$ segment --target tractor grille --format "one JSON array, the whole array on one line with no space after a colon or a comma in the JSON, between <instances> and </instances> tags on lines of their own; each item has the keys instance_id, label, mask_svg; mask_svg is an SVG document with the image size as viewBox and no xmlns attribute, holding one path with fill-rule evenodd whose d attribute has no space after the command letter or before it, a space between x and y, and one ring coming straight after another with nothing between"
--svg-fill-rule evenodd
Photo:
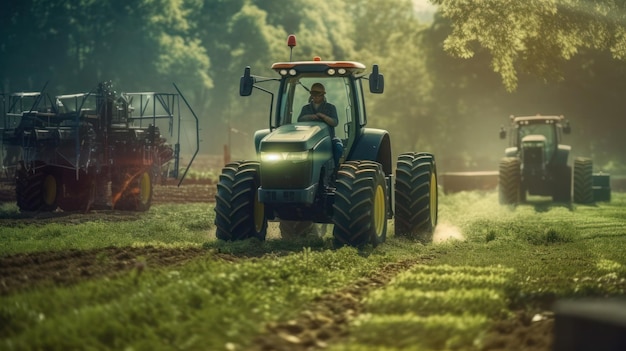
<instances>
[{"instance_id":1,"label":"tractor grille","mask_svg":"<svg viewBox=\"0 0 626 351\"><path fill-rule=\"evenodd\" d=\"M308 161L304 162L297 162L283 161L283 162L261 163L261 186L265 189L303 189L308 187L312 184L311 175L312 162Z\"/></svg>"},{"instance_id":2,"label":"tractor grille","mask_svg":"<svg viewBox=\"0 0 626 351\"><path fill-rule=\"evenodd\" d=\"M524 147L523 152L524 165L534 167L540 168L543 164L543 153L544 155L543 147L538 147L532 146L534 147Z\"/></svg>"}]
</instances>

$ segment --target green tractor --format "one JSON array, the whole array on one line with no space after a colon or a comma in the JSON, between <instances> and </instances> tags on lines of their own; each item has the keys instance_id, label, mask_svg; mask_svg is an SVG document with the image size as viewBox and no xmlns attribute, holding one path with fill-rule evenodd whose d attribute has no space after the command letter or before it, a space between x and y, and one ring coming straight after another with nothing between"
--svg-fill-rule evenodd
<instances>
[{"instance_id":1,"label":"green tractor","mask_svg":"<svg viewBox=\"0 0 626 351\"><path fill-rule=\"evenodd\" d=\"M437 221L438 198L435 156L429 153L406 152L398 156L394 177L390 134L386 130L366 128L367 120L363 82L365 80L370 92L376 94L384 93L384 80L377 64L373 65L371 73L366 77L364 64L352 61L324 61L316 57L312 61L282 62L274 63L271 68L278 74L277 79L252 76L247 66L240 80L240 96L250 96L254 87L271 95L269 128L257 131L254 136L257 159L228 163L222 170L217 187L215 213L216 237L223 240L265 239L268 221L280 221L281 236L286 237L296 235L311 223L333 224L334 246L375 246L385 241L388 219L395 219L395 234L426 241L430 240ZM338 112L334 128L322 120L298 121L302 106L311 103L315 83L321 83L325 87L326 101L333 104ZM274 93L258 84L270 81L278 83L274 115ZM287 43L292 49L295 44L295 37L290 35Z\"/></svg>"},{"instance_id":2,"label":"green tractor","mask_svg":"<svg viewBox=\"0 0 626 351\"><path fill-rule=\"evenodd\" d=\"M609 176L605 174L593 174L593 166L591 158L577 157L574 161L573 170L568 162L571 146L561 144L562 134L569 134L571 130L569 123L563 116L537 116L510 116L510 146L506 148L505 153L499 164L499 199L501 204L515 204L526 201L527 195L551 196L554 202L562 202L591 203L595 201L610 201L610 196ZM499 137L504 140L508 134L502 126Z\"/></svg>"}]
</instances>

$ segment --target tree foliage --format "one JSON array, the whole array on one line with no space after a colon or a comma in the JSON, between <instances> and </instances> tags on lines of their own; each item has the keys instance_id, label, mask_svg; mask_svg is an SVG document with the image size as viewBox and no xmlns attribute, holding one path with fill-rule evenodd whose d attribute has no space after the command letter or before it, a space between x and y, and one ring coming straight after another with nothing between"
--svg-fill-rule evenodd
<instances>
[{"instance_id":1,"label":"tree foliage","mask_svg":"<svg viewBox=\"0 0 626 351\"><path fill-rule=\"evenodd\" d=\"M626 141L617 134L626 110L620 95L626 85L626 38L624 2L616 0L431 0L439 9L432 22L421 22L414 12L412 0L329 0L315 3L303 0L58 0L8 0L0 13L0 84L2 92L39 90L47 81L50 94L64 94L90 90L101 80L112 80L115 88L122 91L170 90L173 81L182 89L201 122L202 153L221 154L223 145L233 140L233 154L251 158L253 132L267 127L271 99L263 92L244 99L238 95L239 78L247 65L256 76L276 76L269 68L274 61L308 60L316 56L330 60L356 60L367 65L379 64L386 81L385 94L366 98L369 126L390 130L394 152L430 151L438 155L439 165L457 169L470 165L495 163L505 146L499 143L496 131L511 114L564 114L573 121L573 148L586 156L600 156L598 164L626 161L622 154ZM297 35L297 46L291 49L285 44L288 34Z\"/></svg>"},{"instance_id":2,"label":"tree foliage","mask_svg":"<svg viewBox=\"0 0 626 351\"><path fill-rule=\"evenodd\" d=\"M609 50L616 59L626 59L626 14L624 10L624 2L620 0L530 0L526 1L506 0L432 0L432 3L439 5L442 15L453 23L452 31L444 43L446 51L460 58L470 58L479 50L487 50L492 56L491 63L493 70L500 75L504 84L510 92L515 90L518 83L518 74L531 72L541 77L562 79L562 68L565 62L585 49Z\"/></svg>"}]
</instances>

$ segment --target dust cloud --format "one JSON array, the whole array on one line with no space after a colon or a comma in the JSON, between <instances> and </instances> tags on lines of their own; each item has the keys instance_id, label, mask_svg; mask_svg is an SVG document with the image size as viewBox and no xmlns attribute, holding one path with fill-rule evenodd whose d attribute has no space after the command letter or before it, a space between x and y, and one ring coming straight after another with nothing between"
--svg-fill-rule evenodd
<instances>
[{"instance_id":1,"label":"dust cloud","mask_svg":"<svg viewBox=\"0 0 626 351\"><path fill-rule=\"evenodd\" d=\"M433 234L433 243L442 243L447 241L451 241L455 240L464 241L465 239L459 228L451 224L443 222L445 223L438 223Z\"/></svg>"}]
</instances>

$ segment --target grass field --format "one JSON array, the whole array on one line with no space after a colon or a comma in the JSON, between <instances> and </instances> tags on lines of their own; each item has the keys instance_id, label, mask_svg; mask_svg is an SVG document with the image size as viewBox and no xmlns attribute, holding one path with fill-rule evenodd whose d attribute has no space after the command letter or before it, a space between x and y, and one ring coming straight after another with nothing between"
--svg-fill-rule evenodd
<instances>
[{"instance_id":1,"label":"grass field","mask_svg":"<svg viewBox=\"0 0 626 351\"><path fill-rule=\"evenodd\" d=\"M549 316L553 302L567 298L621 296L626 288L626 194L614 193L611 203L565 206L537 198L517 207L499 206L496 193L466 192L440 196L439 221L434 244L424 245L394 237L392 225L386 244L360 252L350 248L332 250L330 234L321 239L283 240L273 231L266 242L253 241L225 243L214 240L213 211L211 204L159 205L140 216L127 219L23 223L14 206L0 208L0 219L11 223L0 228L0 258L17 254L76 249L85 250L119 247L194 248L203 252L181 265L151 265L149 258L139 259L135 268L65 286L37 285L0 296L0 349L13 350L51 349L56 350L81 349L148 350L238 350L259 349L259 339L271 343L274 337L296 349L303 349L306 332L312 333L315 346L334 350L490 350L494 324L517 319L520 310L527 316ZM328 300L344 308L334 312L320 312L321 304ZM304 316L309 319L304 331L294 330ZM102 253L95 265L113 259ZM315 323L331 327L313 329Z\"/></svg>"}]
</instances>

